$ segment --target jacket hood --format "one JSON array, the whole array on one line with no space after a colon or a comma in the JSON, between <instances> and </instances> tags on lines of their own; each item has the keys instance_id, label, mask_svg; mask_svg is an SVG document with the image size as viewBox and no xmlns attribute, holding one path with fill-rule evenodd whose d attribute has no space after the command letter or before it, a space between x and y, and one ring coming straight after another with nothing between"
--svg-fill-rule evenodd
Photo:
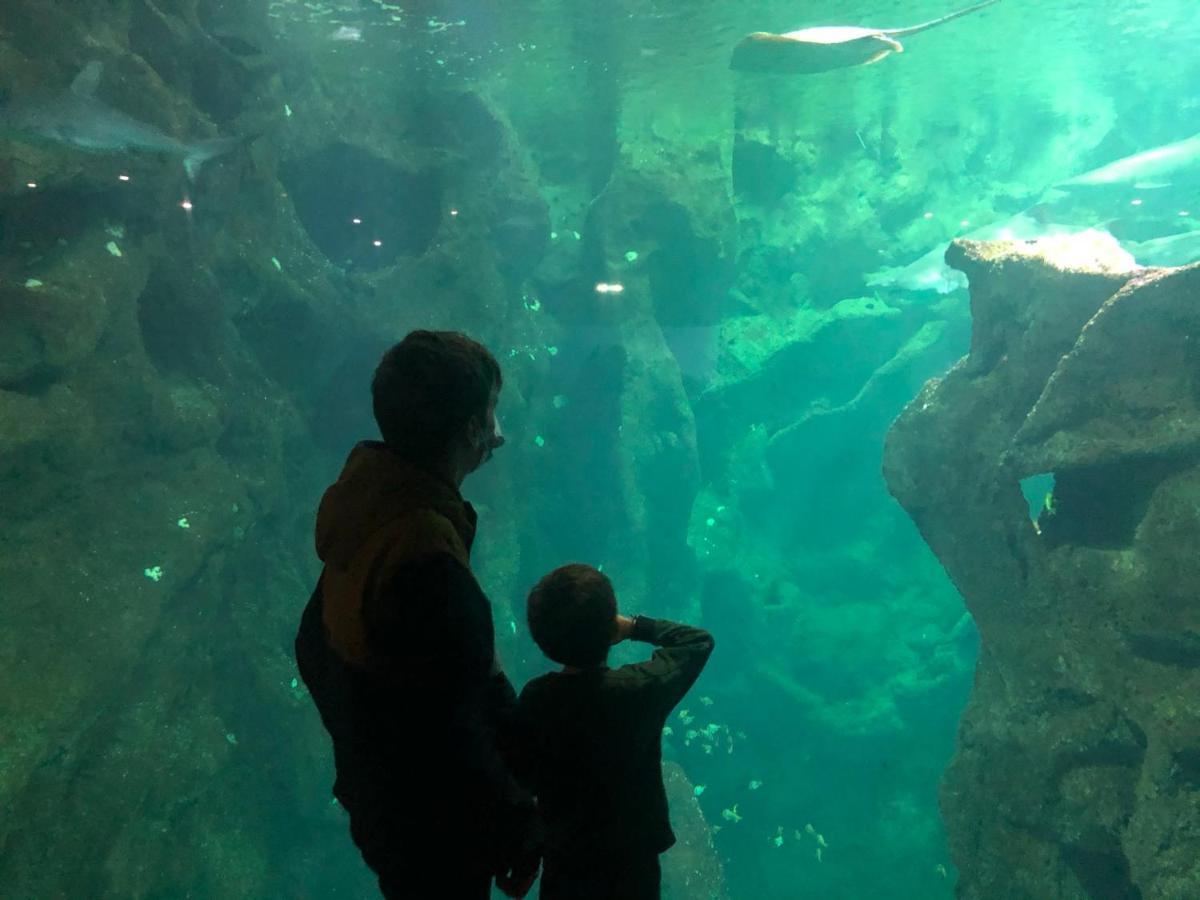
<instances>
[{"instance_id":1,"label":"jacket hood","mask_svg":"<svg viewBox=\"0 0 1200 900\"><path fill-rule=\"evenodd\" d=\"M324 493L318 511L316 527L316 552L324 563L345 568L368 539L381 528L403 515L417 509L432 509L447 517L469 551L475 531L475 512L452 484L413 465L379 442L362 442L352 450L337 480Z\"/></svg>"}]
</instances>

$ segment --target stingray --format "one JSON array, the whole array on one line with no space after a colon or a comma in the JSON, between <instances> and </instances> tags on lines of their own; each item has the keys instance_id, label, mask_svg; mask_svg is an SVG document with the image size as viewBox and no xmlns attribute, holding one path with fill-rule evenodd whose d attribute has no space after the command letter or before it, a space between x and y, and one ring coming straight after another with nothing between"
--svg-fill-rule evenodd
<instances>
[{"instance_id":1,"label":"stingray","mask_svg":"<svg viewBox=\"0 0 1200 900\"><path fill-rule=\"evenodd\" d=\"M755 32L743 38L734 49L730 68L740 71L789 74L809 74L876 63L891 54L903 52L904 47L897 39L924 31L992 5L1000 0L985 1L924 23L906 28L884 29L849 26L826 26L809 28L782 34Z\"/></svg>"}]
</instances>

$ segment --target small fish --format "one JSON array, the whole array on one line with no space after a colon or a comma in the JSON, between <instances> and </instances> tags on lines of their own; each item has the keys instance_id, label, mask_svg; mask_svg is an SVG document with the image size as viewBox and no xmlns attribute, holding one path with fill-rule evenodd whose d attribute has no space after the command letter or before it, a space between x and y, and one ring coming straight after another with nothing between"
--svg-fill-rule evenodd
<instances>
[{"instance_id":1,"label":"small fish","mask_svg":"<svg viewBox=\"0 0 1200 900\"><path fill-rule=\"evenodd\" d=\"M751 780L748 786L751 791L755 791L761 788L763 784L763 782L759 780Z\"/></svg>"},{"instance_id":2,"label":"small fish","mask_svg":"<svg viewBox=\"0 0 1200 900\"><path fill-rule=\"evenodd\" d=\"M943 878L948 878L948 873L946 867L942 864L938 864L934 870L936 874Z\"/></svg>"},{"instance_id":3,"label":"small fish","mask_svg":"<svg viewBox=\"0 0 1200 900\"><path fill-rule=\"evenodd\" d=\"M674 734L673 728L670 726L663 726L662 733L664 737L669 737Z\"/></svg>"},{"instance_id":4,"label":"small fish","mask_svg":"<svg viewBox=\"0 0 1200 900\"><path fill-rule=\"evenodd\" d=\"M360 27L343 25L331 33L328 37L329 40L337 42L361 42L363 39L363 34Z\"/></svg>"},{"instance_id":5,"label":"small fish","mask_svg":"<svg viewBox=\"0 0 1200 900\"><path fill-rule=\"evenodd\" d=\"M742 821L742 817L738 812L738 804L734 804L732 807L724 809L722 812L722 817L726 820L735 824Z\"/></svg>"},{"instance_id":6,"label":"small fish","mask_svg":"<svg viewBox=\"0 0 1200 900\"><path fill-rule=\"evenodd\" d=\"M822 848L818 847L815 853L815 857L818 863L822 862L823 856L823 852Z\"/></svg>"},{"instance_id":7,"label":"small fish","mask_svg":"<svg viewBox=\"0 0 1200 900\"><path fill-rule=\"evenodd\" d=\"M704 793L706 789L706 785L701 784L697 785L693 788L693 793L696 798L700 797Z\"/></svg>"},{"instance_id":8,"label":"small fish","mask_svg":"<svg viewBox=\"0 0 1200 900\"><path fill-rule=\"evenodd\" d=\"M712 698L706 695L699 698L701 703L706 706L712 706L714 702Z\"/></svg>"}]
</instances>

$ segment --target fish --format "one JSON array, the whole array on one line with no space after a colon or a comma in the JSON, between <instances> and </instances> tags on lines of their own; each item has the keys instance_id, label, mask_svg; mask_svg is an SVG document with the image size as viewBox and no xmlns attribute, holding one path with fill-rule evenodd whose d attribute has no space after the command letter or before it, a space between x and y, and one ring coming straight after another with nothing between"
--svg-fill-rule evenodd
<instances>
[{"instance_id":1,"label":"fish","mask_svg":"<svg viewBox=\"0 0 1200 900\"><path fill-rule=\"evenodd\" d=\"M1122 242L1122 246L1131 254L1139 265L1150 267L1179 267L1200 261L1200 229L1154 238L1139 242L1129 241Z\"/></svg>"},{"instance_id":2,"label":"fish","mask_svg":"<svg viewBox=\"0 0 1200 900\"><path fill-rule=\"evenodd\" d=\"M68 91L51 97L14 99L0 106L0 134L22 141L42 141L70 147L80 151L96 153L138 151L180 157L189 180L195 180L205 163L232 150L241 143L241 138L220 138L192 143L181 142L155 127L107 105L95 96L104 69L100 62L94 61L87 64L72 82Z\"/></svg>"},{"instance_id":3,"label":"fish","mask_svg":"<svg viewBox=\"0 0 1200 900\"><path fill-rule=\"evenodd\" d=\"M363 39L362 29L355 26L342 25L329 35L329 40L337 42L361 42Z\"/></svg>"},{"instance_id":4,"label":"fish","mask_svg":"<svg viewBox=\"0 0 1200 900\"><path fill-rule=\"evenodd\" d=\"M1110 186L1160 187L1170 183L1167 179L1183 170L1192 169L1200 170L1200 133L1188 138L1125 157L1057 184L1064 188Z\"/></svg>"},{"instance_id":5,"label":"fish","mask_svg":"<svg viewBox=\"0 0 1200 900\"><path fill-rule=\"evenodd\" d=\"M925 293L948 294L968 287L968 281L964 274L951 268L945 263L944 258L949 241L936 247L915 261L905 266L883 268L866 276L866 282L869 287L894 289L912 293Z\"/></svg>"},{"instance_id":6,"label":"fish","mask_svg":"<svg viewBox=\"0 0 1200 900\"><path fill-rule=\"evenodd\" d=\"M904 52L904 48L898 39L930 29L997 3L1000 0L985 1L918 25L894 29L886 29L850 26L820 26L781 34L758 32L747 35L734 48L730 64L731 69L748 72L791 74L810 74L874 64L894 53Z\"/></svg>"},{"instance_id":7,"label":"fish","mask_svg":"<svg viewBox=\"0 0 1200 900\"><path fill-rule=\"evenodd\" d=\"M871 287L895 289L913 293L927 293L948 294L968 287L967 276L945 264L944 255L950 244L947 240L913 262L901 267L885 267L866 276L866 284ZM985 226L960 236L965 239L978 241L995 240L1033 240L1047 236L1077 232L1085 229L1058 223L1043 222L1030 210L1024 210L1002 221Z\"/></svg>"}]
</instances>

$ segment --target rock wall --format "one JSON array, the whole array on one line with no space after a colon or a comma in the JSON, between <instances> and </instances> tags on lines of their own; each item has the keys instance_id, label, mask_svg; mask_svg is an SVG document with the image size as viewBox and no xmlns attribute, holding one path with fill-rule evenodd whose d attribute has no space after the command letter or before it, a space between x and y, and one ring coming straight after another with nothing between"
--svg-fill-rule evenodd
<instances>
[{"instance_id":1,"label":"rock wall","mask_svg":"<svg viewBox=\"0 0 1200 900\"><path fill-rule=\"evenodd\" d=\"M1103 67L1089 47L1058 48L1061 68L1087 74L992 88L996 55L1022 52L1026 70L1044 73L1044 52L1003 5L977 21L1008 21L1017 33L999 43L982 30L932 33L910 61L798 80L731 75L727 51L744 32L794 20L792 4L621 0L587 12L560 0L470 5L469 22L447 2L322 4L283 0L10 0L0 7L0 83L13 97L53 96L92 60L105 65L98 95L108 104L185 141L236 135L242 144L188 182L177 159L136 152L94 155L6 138L0 144L0 590L6 616L0 663L0 882L16 896L358 896L373 892L328 795L328 748L292 670L289 639L314 577L310 517L350 443L372 433L365 384L382 348L413 327L464 328L496 350L507 376L500 412L511 445L469 485L483 518L474 564L494 602L503 661L518 683L546 666L519 626L524 591L549 567L574 558L605 565L628 609L706 621L721 645L686 717L668 738L673 795L688 832L666 874L678 894L694 881L746 896L849 895L924 900L950 891L931 791L966 684L975 635L956 595L878 481L878 450L888 423L921 383L962 354L967 323L962 293L930 301L862 285L865 271L915 258L973 221L1007 216L1105 140L1119 112L1092 76ZM1164 99L1125 133L1166 139L1178 110ZM942 61L955 46L981 77L945 78ZM1136 45L1102 56L1125 83ZM363 32L339 37L331 16L347 7ZM1101 148L1108 159L1135 148L1122 142Z\"/></svg>"},{"instance_id":2,"label":"rock wall","mask_svg":"<svg viewBox=\"0 0 1200 900\"><path fill-rule=\"evenodd\" d=\"M268 21L268 4L192 0L59 3L17 0L0 9L0 79L16 95L54 97L93 59L104 64L98 95L107 104L183 139L241 135L243 144L188 183L178 159L137 153L86 154L58 145L5 140L0 170L0 496L4 514L0 576L6 623L0 642L0 883L6 896L368 897L373 891L330 796L329 750L293 669L290 640L316 574L310 535L315 502L353 440L373 435L366 386L381 349L413 327L464 328L495 349L506 371L505 427L520 445L473 486L484 516L476 562L495 601L502 653L518 681L543 664L516 635L514 606L537 575L569 554L628 573L623 597L640 608L648 591L672 596L678 611L690 595L686 523L698 478L694 433L679 371L654 323L647 273L658 266L653 219L630 231L639 210L680 203L615 154L595 177L613 182L603 202L577 207L587 240L552 233L545 178L491 92L444 73L429 57L431 33L406 32L408 71L396 71L394 47L366 49L366 67L348 73L340 57L291 53ZM621 278L632 241L647 259L618 310L604 310L595 283ZM566 342L582 316L607 330L581 349ZM719 869L699 825L689 865ZM614 92L612 77L597 67L583 81L597 96ZM570 441L590 437L583 465ZM583 512L597 527L574 528Z\"/></svg>"},{"instance_id":3,"label":"rock wall","mask_svg":"<svg viewBox=\"0 0 1200 900\"><path fill-rule=\"evenodd\" d=\"M945 377L929 381L888 433L885 479L960 589L982 638L974 690L960 726L956 755L943 780L941 801L963 898L1173 898L1193 895L1197 884L1197 756L1200 716L1195 700L1200 669L1195 542L1200 538L1200 413L1197 409L1199 269L1141 270L1110 239L1085 235L1036 243L954 244L946 259L970 277L974 321L970 352ZM1054 481L1032 520L1022 480Z\"/></svg>"}]
</instances>

